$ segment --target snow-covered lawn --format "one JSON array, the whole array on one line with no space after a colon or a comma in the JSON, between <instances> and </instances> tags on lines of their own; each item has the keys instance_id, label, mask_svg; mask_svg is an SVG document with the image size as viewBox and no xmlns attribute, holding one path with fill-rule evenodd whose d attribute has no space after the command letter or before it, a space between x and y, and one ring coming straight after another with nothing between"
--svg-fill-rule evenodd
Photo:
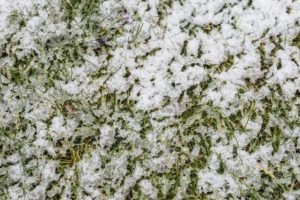
<instances>
[{"instance_id":1,"label":"snow-covered lawn","mask_svg":"<svg viewBox=\"0 0 300 200\"><path fill-rule=\"evenodd\" d=\"M218 199L283 199L296 200L300 198L300 0L0 0L0 199L40 200L47 199L59 200L154 199L164 200L175 199Z\"/></svg>"}]
</instances>

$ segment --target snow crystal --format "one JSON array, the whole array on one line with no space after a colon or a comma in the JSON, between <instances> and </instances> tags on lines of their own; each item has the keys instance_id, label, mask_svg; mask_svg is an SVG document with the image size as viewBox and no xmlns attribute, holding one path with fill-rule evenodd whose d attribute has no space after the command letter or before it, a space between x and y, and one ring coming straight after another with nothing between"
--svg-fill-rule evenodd
<instances>
[{"instance_id":1,"label":"snow crystal","mask_svg":"<svg viewBox=\"0 0 300 200\"><path fill-rule=\"evenodd\" d=\"M145 179L141 181L139 185L140 185L142 191L145 195L150 197L152 199L156 199L157 197L157 189L155 187L154 188L152 184L149 180L145 180Z\"/></svg>"}]
</instances>

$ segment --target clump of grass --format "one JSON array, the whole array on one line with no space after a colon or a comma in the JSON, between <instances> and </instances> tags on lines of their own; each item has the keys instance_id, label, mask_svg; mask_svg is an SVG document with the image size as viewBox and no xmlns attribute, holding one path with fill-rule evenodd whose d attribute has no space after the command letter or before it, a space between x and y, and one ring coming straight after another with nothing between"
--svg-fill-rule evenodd
<instances>
[{"instance_id":1,"label":"clump of grass","mask_svg":"<svg viewBox=\"0 0 300 200\"><path fill-rule=\"evenodd\" d=\"M85 1L79 0L65 0L67 1L62 1L62 10L63 10L65 14L66 20L69 24L74 20L75 16L81 15L82 17L82 19L90 18L97 10L100 0L89 0Z\"/></svg>"},{"instance_id":2,"label":"clump of grass","mask_svg":"<svg viewBox=\"0 0 300 200\"><path fill-rule=\"evenodd\" d=\"M208 34L213 30L218 30L219 32L221 27L220 24L214 24L211 23L207 24L201 27L204 32Z\"/></svg>"},{"instance_id":3,"label":"clump of grass","mask_svg":"<svg viewBox=\"0 0 300 200\"><path fill-rule=\"evenodd\" d=\"M232 55L230 55L226 58L228 59L226 59L222 62L217 70L220 72L227 71L231 68L234 63L234 56Z\"/></svg>"},{"instance_id":4,"label":"clump of grass","mask_svg":"<svg viewBox=\"0 0 300 200\"><path fill-rule=\"evenodd\" d=\"M60 166L59 169L63 169L58 171L63 171L64 168L70 168L80 161L84 155L90 152L91 145L88 143L83 142L78 144L72 144L68 141L67 140L63 140L60 145L65 145L68 147L65 153L63 154L58 155L57 160L58 160L60 164L58 165Z\"/></svg>"},{"instance_id":5,"label":"clump of grass","mask_svg":"<svg viewBox=\"0 0 300 200\"><path fill-rule=\"evenodd\" d=\"M298 47L296 48L300 49L300 34L299 34L293 39L292 44L292 45Z\"/></svg>"}]
</instances>

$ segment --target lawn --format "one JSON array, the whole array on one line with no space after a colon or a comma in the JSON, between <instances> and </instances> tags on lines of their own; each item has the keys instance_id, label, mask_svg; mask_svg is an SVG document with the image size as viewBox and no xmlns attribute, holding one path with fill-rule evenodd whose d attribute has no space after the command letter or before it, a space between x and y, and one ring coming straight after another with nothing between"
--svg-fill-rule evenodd
<instances>
[{"instance_id":1,"label":"lawn","mask_svg":"<svg viewBox=\"0 0 300 200\"><path fill-rule=\"evenodd\" d=\"M70 0L0 0L0 200L41 200L45 199L62 200L145 200L202 200L242 199L259 200L278 199L296 200L300 198L300 0Z\"/></svg>"}]
</instances>

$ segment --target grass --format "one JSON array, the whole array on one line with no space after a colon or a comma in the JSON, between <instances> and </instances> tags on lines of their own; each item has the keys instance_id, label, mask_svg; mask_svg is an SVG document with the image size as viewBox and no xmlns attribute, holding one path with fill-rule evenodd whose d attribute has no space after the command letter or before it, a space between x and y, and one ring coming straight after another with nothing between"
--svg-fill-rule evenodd
<instances>
[{"instance_id":1,"label":"grass","mask_svg":"<svg viewBox=\"0 0 300 200\"><path fill-rule=\"evenodd\" d=\"M112 58L117 38L125 32L122 19L107 19L99 13L98 6L103 2L99 0L68 0L62 2L63 21L67 23L69 33L64 36L49 38L44 44L40 41L36 41L40 54L32 51L21 58L16 57L13 48L19 41L12 41L9 37L4 45L5 52L1 52L0 56L14 58L13 66L0 67L0 91L9 84L15 87L22 86L23 90L10 99L24 104L9 126L0 128L0 159L4 159L16 152L22 157L22 165L28 178L38 171L26 167L27 162L36 158L23 159L22 147L33 142L36 132L30 140L21 138L28 128L37 126L24 117L22 113L27 109L24 105L34 103L25 95L29 92L34 100L41 104L47 102L51 104L52 112L47 120L43 121L49 130L54 116L62 116L66 119L73 119L79 124L72 137L53 141L49 135L47 141L53 145L57 156L52 156L45 152L41 159L55 159L58 163L57 173L63 178L67 170L74 170L74 175L70 178L71 188L71 199L80 199L83 192L80 181L82 175L78 163L86 159L91 159L91 152L100 150L97 141L102 138L99 128L105 124L115 128L116 133L114 145L100 149L106 152L100 157L103 164L102 171L112 174L111 162L119 156L139 148L135 140L129 141L118 134L126 130L129 136L145 143L148 135L157 130L156 124L162 127L156 142L176 155L177 160L173 166L169 167L162 173L151 171L136 182L127 195L126 199L148 199L139 186L141 179L149 179L158 190L158 199L171 199L175 197L181 185L181 179L186 169L190 170L190 183L186 186L185 199L210 199L211 193L205 193L198 189L198 173L209 165L214 152L213 147L217 144L232 145L232 160L240 160L244 164L239 154L241 150L253 154L263 145L269 144L273 147L272 155L276 155L287 142L297 147L297 137L293 135L287 136L283 122L293 131L300 126L296 116L291 116L292 100L285 100L281 85L267 85L266 74L253 82L245 78L245 85L238 90L239 110L228 116L216 105L211 101L204 101L208 89L216 85L215 75L231 70L237 58L243 55L229 55L219 64L206 63L203 67L208 71L206 80L191 86L176 99L165 95L160 107L146 111L138 109L135 101L130 98L134 85L144 80L136 80L125 92L108 91L107 81L121 69L126 69L123 78L130 79L133 75L130 70L130 66L121 66L116 69L111 69L108 63L100 67L83 56L88 52L93 52L96 56L105 55L108 61ZM266 167L257 163L263 185L258 189L245 182L246 178L229 169L228 164L221 153L217 153L217 173L221 175L230 174L238 184L248 189L242 191L242 196L248 199L282 199L284 192L298 190L300 185L294 175L291 186L280 182L285 173L282 168L286 163L281 163L276 166L268 162ZM104 83L92 97L86 94L70 95L59 88L59 81L66 82L73 79L72 69L87 62L100 70L88 76L92 81L101 78L105 78ZM164 152L152 153L153 148L143 144L141 148L143 152L140 156L129 155L126 176L117 177L106 175L98 186L105 197L112 197L117 190L112 186L121 187L127 177L133 175L137 163L144 167L143 159L159 158ZM261 70L268 72L278 51L283 49L281 36L273 36L268 39L275 47L268 52L264 43L258 43L257 51L260 57ZM200 26L184 20L180 29L194 39L200 31L208 35L215 31L220 31L222 25L210 23ZM237 134L249 134L249 124L259 118L262 118L262 125L257 135L243 148L238 144ZM130 48L138 48L142 41L139 37L143 27L142 18L136 11L134 17L139 23L131 30ZM251 90L258 91L266 84L272 93L261 101L243 99L244 93ZM160 111L171 107L174 102L181 103L188 98L186 110L176 116L159 116ZM170 0L159 1L157 9L158 17L158 25L168 16L175 2ZM8 175L5 170L0 176L0 198L7 199L7 192L10 184ZM73 28L80 25L85 32L79 37L93 38L101 42L92 47L88 42L78 40L78 35L72 33ZM145 61L151 57L158 56L162 48L156 47L134 58L137 63ZM21 13L13 12L9 20L21 30L27 23ZM188 57L187 47L189 40L184 40L179 56ZM81 116L85 114L90 114L93 121L92 125L84 123ZM201 149L198 156L192 158L190 154L197 145ZM180 71L185 72L189 67L197 67L198 61L188 65L183 65ZM171 183L168 192L163 192L163 179ZM52 54L49 64L40 62L41 58ZM195 59L200 59L204 53L200 44ZM299 33L292 41L292 45L299 48ZM59 186L59 181L52 181L47 191ZM225 131L225 137L214 140L215 134ZM166 139L162 136L174 131L172 138ZM28 190L28 186L22 182L20 185L24 192ZM169 67L167 76L172 77L174 72ZM111 22L109 26L102 24L101 20ZM132 126L130 120L139 125L139 128ZM60 194L56 194L52 199L61 199ZM225 3L220 12L229 8ZM235 199L234 194L230 194L227 199ZM284 67L280 61L276 69ZM57 93L48 95L53 88ZM39 91L39 86L43 86L45 90ZM6 170L11 164L4 164ZM268 36L268 29L263 35ZM79 15L82 22L77 21ZM170 64L176 60L175 56ZM251 6L252 0L247 5Z\"/></svg>"},{"instance_id":2,"label":"grass","mask_svg":"<svg viewBox=\"0 0 300 200\"><path fill-rule=\"evenodd\" d=\"M300 34L299 34L293 39L292 44L292 45L298 47L296 48L300 49Z\"/></svg>"}]
</instances>

